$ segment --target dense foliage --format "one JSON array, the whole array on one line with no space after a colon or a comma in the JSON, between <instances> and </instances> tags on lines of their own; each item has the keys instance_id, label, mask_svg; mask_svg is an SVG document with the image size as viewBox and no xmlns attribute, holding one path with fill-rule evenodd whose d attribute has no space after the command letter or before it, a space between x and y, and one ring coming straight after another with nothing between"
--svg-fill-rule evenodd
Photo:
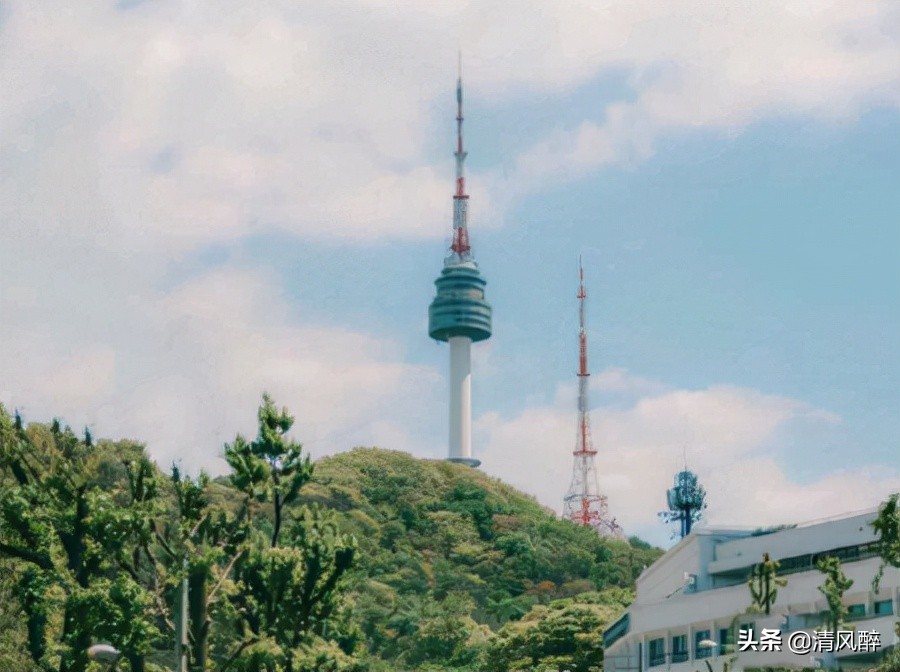
<instances>
[{"instance_id":1,"label":"dense foliage","mask_svg":"<svg viewBox=\"0 0 900 672\"><path fill-rule=\"evenodd\" d=\"M471 467L438 460L419 460L404 453L361 448L319 461L314 478L300 499L340 510L340 526L359 540L360 562L351 572L354 619L360 626L370 658L390 662L389 670L418 670L430 665L475 669L491 660L485 669L498 670L497 660L517 656L506 623L540 623L557 613L548 607L569 604L566 599L587 593L593 606L581 609L591 617L569 613L576 607L567 606L566 616L580 623L595 655L602 655L599 632L628 604L635 578L662 553L635 538L629 542L605 540L592 531L561 520L531 498ZM599 598L595 591L608 591Z\"/></svg>"},{"instance_id":2,"label":"dense foliage","mask_svg":"<svg viewBox=\"0 0 900 672\"><path fill-rule=\"evenodd\" d=\"M188 635L185 648L192 669L282 672L380 670L513 670L527 661L531 669L595 670L602 660L602 630L629 602L635 577L661 553L640 541L612 542L558 518L528 497L470 467L375 449L358 449L313 464L287 435L293 420L265 397L259 411L259 432L252 442L239 436L224 448L231 473L218 479L158 471L137 442L95 442L88 432L82 438L59 423L26 425L0 407L0 668L26 672L90 672L101 668L87 659L88 645L106 641L123 652L118 670L153 672L173 669L182 584L187 585Z\"/></svg>"},{"instance_id":3,"label":"dense foliage","mask_svg":"<svg viewBox=\"0 0 900 672\"><path fill-rule=\"evenodd\" d=\"M882 563L873 581L873 590L878 591L880 582L885 568L889 566L900 569L900 493L894 493L880 505L878 516L871 524L878 537L878 548Z\"/></svg>"},{"instance_id":4,"label":"dense foliage","mask_svg":"<svg viewBox=\"0 0 900 672\"><path fill-rule=\"evenodd\" d=\"M0 653L19 656L26 651L29 660L16 669L68 672L92 670L88 652L93 643L105 642L122 652L120 668L140 672L163 669L156 662L175 667L175 635L181 612L179 587L186 583L189 619L188 658L192 670L295 672L354 669L353 661L341 647L341 584L355 554L355 544L318 507L296 506L287 513L313 472L300 447L285 437L293 420L265 397L259 412L259 435L252 443L239 436L224 451L232 470L223 498L203 474L195 480L183 477L176 468L168 479L151 464L137 443L95 443L87 431L82 439L60 424L24 426L18 414L12 417L0 406L0 555L9 565L0 588L5 593L4 618L18 613L20 626L5 634ZM25 644L12 652L11 641Z\"/></svg>"}]
</instances>

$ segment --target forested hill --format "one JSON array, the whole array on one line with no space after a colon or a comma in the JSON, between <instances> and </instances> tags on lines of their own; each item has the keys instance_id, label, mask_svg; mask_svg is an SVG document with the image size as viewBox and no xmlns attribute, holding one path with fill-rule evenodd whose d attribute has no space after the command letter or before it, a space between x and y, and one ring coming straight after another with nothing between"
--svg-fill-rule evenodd
<instances>
[{"instance_id":1,"label":"forested hill","mask_svg":"<svg viewBox=\"0 0 900 672\"><path fill-rule=\"evenodd\" d=\"M476 665L476 658L493 657L489 669L500 670L522 658L524 651L539 652L540 645L521 636L531 628L569 628L572 639L571 664L579 663L574 634L585 629L595 634L595 652L599 652L599 632L630 600L636 576L662 553L637 539L628 542L604 540L592 531L561 520L531 497L478 470L442 460L419 460L405 453L369 448L359 448L317 462L312 481L304 487L301 499L339 511L340 525L357 538L361 552L352 579L353 615L363 630L367 650L374 655L392 662L384 670L421 669L428 663L444 667Z\"/></svg>"},{"instance_id":2,"label":"forested hill","mask_svg":"<svg viewBox=\"0 0 900 672\"><path fill-rule=\"evenodd\" d=\"M264 396L256 439L237 437L224 447L231 474L214 479L161 469L149 460L142 445L133 441L96 441L86 431L82 438L56 420L47 425L26 423L0 406L0 671L98 672L88 656L92 643L103 642L120 649L122 672L172 671L182 588L187 585L189 669L223 672L391 672L453 670L460 672L558 671L597 672L602 669L602 631L631 600L635 577L662 553L637 540L612 542L556 516L528 496L468 466L372 448L360 448L311 464L300 444L288 438L293 419Z\"/></svg>"}]
</instances>

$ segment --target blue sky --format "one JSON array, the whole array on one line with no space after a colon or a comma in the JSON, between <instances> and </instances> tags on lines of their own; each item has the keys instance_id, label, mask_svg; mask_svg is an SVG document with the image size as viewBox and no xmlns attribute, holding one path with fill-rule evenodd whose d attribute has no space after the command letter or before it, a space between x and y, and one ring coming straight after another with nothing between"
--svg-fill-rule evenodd
<instances>
[{"instance_id":1,"label":"blue sky","mask_svg":"<svg viewBox=\"0 0 900 672\"><path fill-rule=\"evenodd\" d=\"M600 455L600 486L626 530L663 544L669 535L654 519L684 453L710 491L709 522L753 526L829 515L869 506L900 487L900 262L900 47L894 6L885 2L805 6L771 4L714 9L704 4L534 3L513 14L496 3L379 6L362 2L312 13L268 4L218 17L173 2L79 9L63 14L12 2L0 24L0 83L12 94L0 114L0 222L7 244L0 253L0 305L9 317L0 331L0 401L40 420L55 414L104 436L142 438L158 461L221 471L220 445L239 431L251 432L258 395L266 388L298 415L296 434L316 456L371 444L437 458L446 452L446 348L427 339L426 312L450 230L456 48L464 47L471 232L495 315L494 337L474 349L475 450L488 470L558 510L569 479L574 438L577 256L583 255L587 277L594 436Z\"/></svg>"}]
</instances>

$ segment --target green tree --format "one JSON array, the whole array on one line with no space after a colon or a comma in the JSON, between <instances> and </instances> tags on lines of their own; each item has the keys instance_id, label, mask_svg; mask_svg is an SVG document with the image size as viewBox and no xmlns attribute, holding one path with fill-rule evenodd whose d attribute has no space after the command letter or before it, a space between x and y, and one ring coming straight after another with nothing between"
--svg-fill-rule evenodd
<instances>
[{"instance_id":1,"label":"green tree","mask_svg":"<svg viewBox=\"0 0 900 672\"><path fill-rule=\"evenodd\" d=\"M474 606L472 599L464 593L453 592L440 602L429 598L421 602L413 631L404 644L405 651L403 657L405 662L416 669L424 663L441 663L454 667L463 662L467 652L466 645L478 627L470 616Z\"/></svg>"},{"instance_id":2,"label":"green tree","mask_svg":"<svg viewBox=\"0 0 900 672\"><path fill-rule=\"evenodd\" d=\"M133 672L143 672L144 656L159 636L152 614L151 597L139 583L135 539L142 515L124 488L109 490L98 488L97 474L102 472L103 453L87 434L83 442L55 419L49 429L33 426L26 430L18 413L12 419L0 405L0 465L7 483L0 493L0 555L18 561L18 598L26 619L28 654L45 671L57 666L60 672L82 672L88 667L87 648L96 640L107 640L122 651Z\"/></svg>"},{"instance_id":3,"label":"green tree","mask_svg":"<svg viewBox=\"0 0 900 672\"><path fill-rule=\"evenodd\" d=\"M37 672L39 669L29 654L27 646L27 629L24 622L26 615L19 603L16 577L19 567L15 561L3 559L0 563L0 670L14 670L18 672ZM6 486L0 481L0 489Z\"/></svg>"},{"instance_id":4,"label":"green tree","mask_svg":"<svg viewBox=\"0 0 900 672\"><path fill-rule=\"evenodd\" d=\"M172 466L170 481L171 506L158 514L149 524L158 552L151 551L149 539L145 549L147 556L152 560L155 572L151 579L159 611L174 635L175 628L175 612L180 603L182 581L187 580L188 645L190 669L203 671L208 667L212 621L211 613L222 597L237 558L243 551L242 543L246 540L248 521L244 511L234 515L223 504L211 502L211 482L204 472L194 478L184 475L177 466Z\"/></svg>"},{"instance_id":5,"label":"green tree","mask_svg":"<svg viewBox=\"0 0 900 672\"><path fill-rule=\"evenodd\" d=\"M286 438L294 420L285 409L278 410L269 396L265 394L258 415L258 436L250 443L239 435L225 450L226 459L233 470L230 481L243 495L243 509L253 517L263 513L271 514L271 530L264 534L257 526L249 529L244 552L238 555L234 566L233 587L229 594L230 608L225 615L233 625L233 642L220 670L273 670L296 672L315 669L307 666L324 664L310 650L311 642L329 638L329 625L333 627L340 620L332 618L340 605L339 583L352 564L356 550L356 540L339 532L332 516L317 507L295 506L301 489L312 478L313 468L301 445Z\"/></svg>"},{"instance_id":6,"label":"green tree","mask_svg":"<svg viewBox=\"0 0 900 672\"><path fill-rule=\"evenodd\" d=\"M522 669L555 671L566 670L573 672L596 672L602 669L603 651L603 630L630 602L633 596L629 591L616 589L599 593L586 593L576 597L557 600L547 605L537 605L519 621L507 623L490 643L483 670L493 672L508 672Z\"/></svg>"},{"instance_id":7,"label":"green tree","mask_svg":"<svg viewBox=\"0 0 900 672\"><path fill-rule=\"evenodd\" d=\"M496 598L489 597L486 606L486 610L495 620L498 625L502 625L508 621L521 619L537 601L534 597L527 595L520 596L514 598L506 596L504 592L498 592Z\"/></svg>"},{"instance_id":8,"label":"green tree","mask_svg":"<svg viewBox=\"0 0 900 672\"><path fill-rule=\"evenodd\" d=\"M881 580L886 566L900 568L900 493L894 493L880 505L878 517L870 523L879 537L877 544L879 554L882 558L882 562L876 575L873 580L873 591L878 592Z\"/></svg>"},{"instance_id":9,"label":"green tree","mask_svg":"<svg viewBox=\"0 0 900 672\"><path fill-rule=\"evenodd\" d=\"M540 616L532 626L511 624L502 629L488 656L488 668L504 672L521 669L571 670L571 672L592 672L601 670L603 653L602 636L603 622L594 610L584 606L573 605L561 608L553 608L536 612Z\"/></svg>"},{"instance_id":10,"label":"green tree","mask_svg":"<svg viewBox=\"0 0 900 672\"><path fill-rule=\"evenodd\" d=\"M853 585L853 581L843 573L840 559L831 555L820 559L816 563L817 568L826 575L825 582L818 589L825 596L829 609L827 627L835 633L841 626L846 615L846 610L842 604L843 593Z\"/></svg>"},{"instance_id":11,"label":"green tree","mask_svg":"<svg viewBox=\"0 0 900 672\"><path fill-rule=\"evenodd\" d=\"M895 646L890 650L889 650L876 669L879 672L900 672L900 648Z\"/></svg>"},{"instance_id":12,"label":"green tree","mask_svg":"<svg viewBox=\"0 0 900 672\"><path fill-rule=\"evenodd\" d=\"M878 593L885 568L888 566L900 568L900 493L894 493L880 505L878 517L870 523L878 535L878 551L882 561L872 583L873 591ZM896 634L900 638L900 619L895 625ZM894 655L894 666L900 661L900 657Z\"/></svg>"},{"instance_id":13,"label":"green tree","mask_svg":"<svg viewBox=\"0 0 900 672\"><path fill-rule=\"evenodd\" d=\"M762 562L753 566L748 584L751 594L753 606L769 615L772 605L777 601L777 587L784 587L787 583L786 579L778 578L777 573L780 565L777 561L771 560L769 554L765 552Z\"/></svg>"}]
</instances>

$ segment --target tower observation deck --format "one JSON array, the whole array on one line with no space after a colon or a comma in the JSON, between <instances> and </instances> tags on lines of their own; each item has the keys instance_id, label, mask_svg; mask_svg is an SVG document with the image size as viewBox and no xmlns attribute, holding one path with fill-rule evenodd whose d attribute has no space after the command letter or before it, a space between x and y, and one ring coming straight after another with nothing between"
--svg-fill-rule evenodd
<instances>
[{"instance_id":1,"label":"tower observation deck","mask_svg":"<svg viewBox=\"0 0 900 672\"><path fill-rule=\"evenodd\" d=\"M486 284L472 256L467 223L468 196L465 191L463 133L462 80L459 76L456 93L458 108L457 119L456 186L453 198L453 235L448 256L444 259L444 267L435 282L437 293L429 308L429 334L433 339L450 343L449 455L447 459L477 467L481 462L472 457L471 434L471 343L488 339L491 335L492 308L485 300L484 288Z\"/></svg>"}]
</instances>

